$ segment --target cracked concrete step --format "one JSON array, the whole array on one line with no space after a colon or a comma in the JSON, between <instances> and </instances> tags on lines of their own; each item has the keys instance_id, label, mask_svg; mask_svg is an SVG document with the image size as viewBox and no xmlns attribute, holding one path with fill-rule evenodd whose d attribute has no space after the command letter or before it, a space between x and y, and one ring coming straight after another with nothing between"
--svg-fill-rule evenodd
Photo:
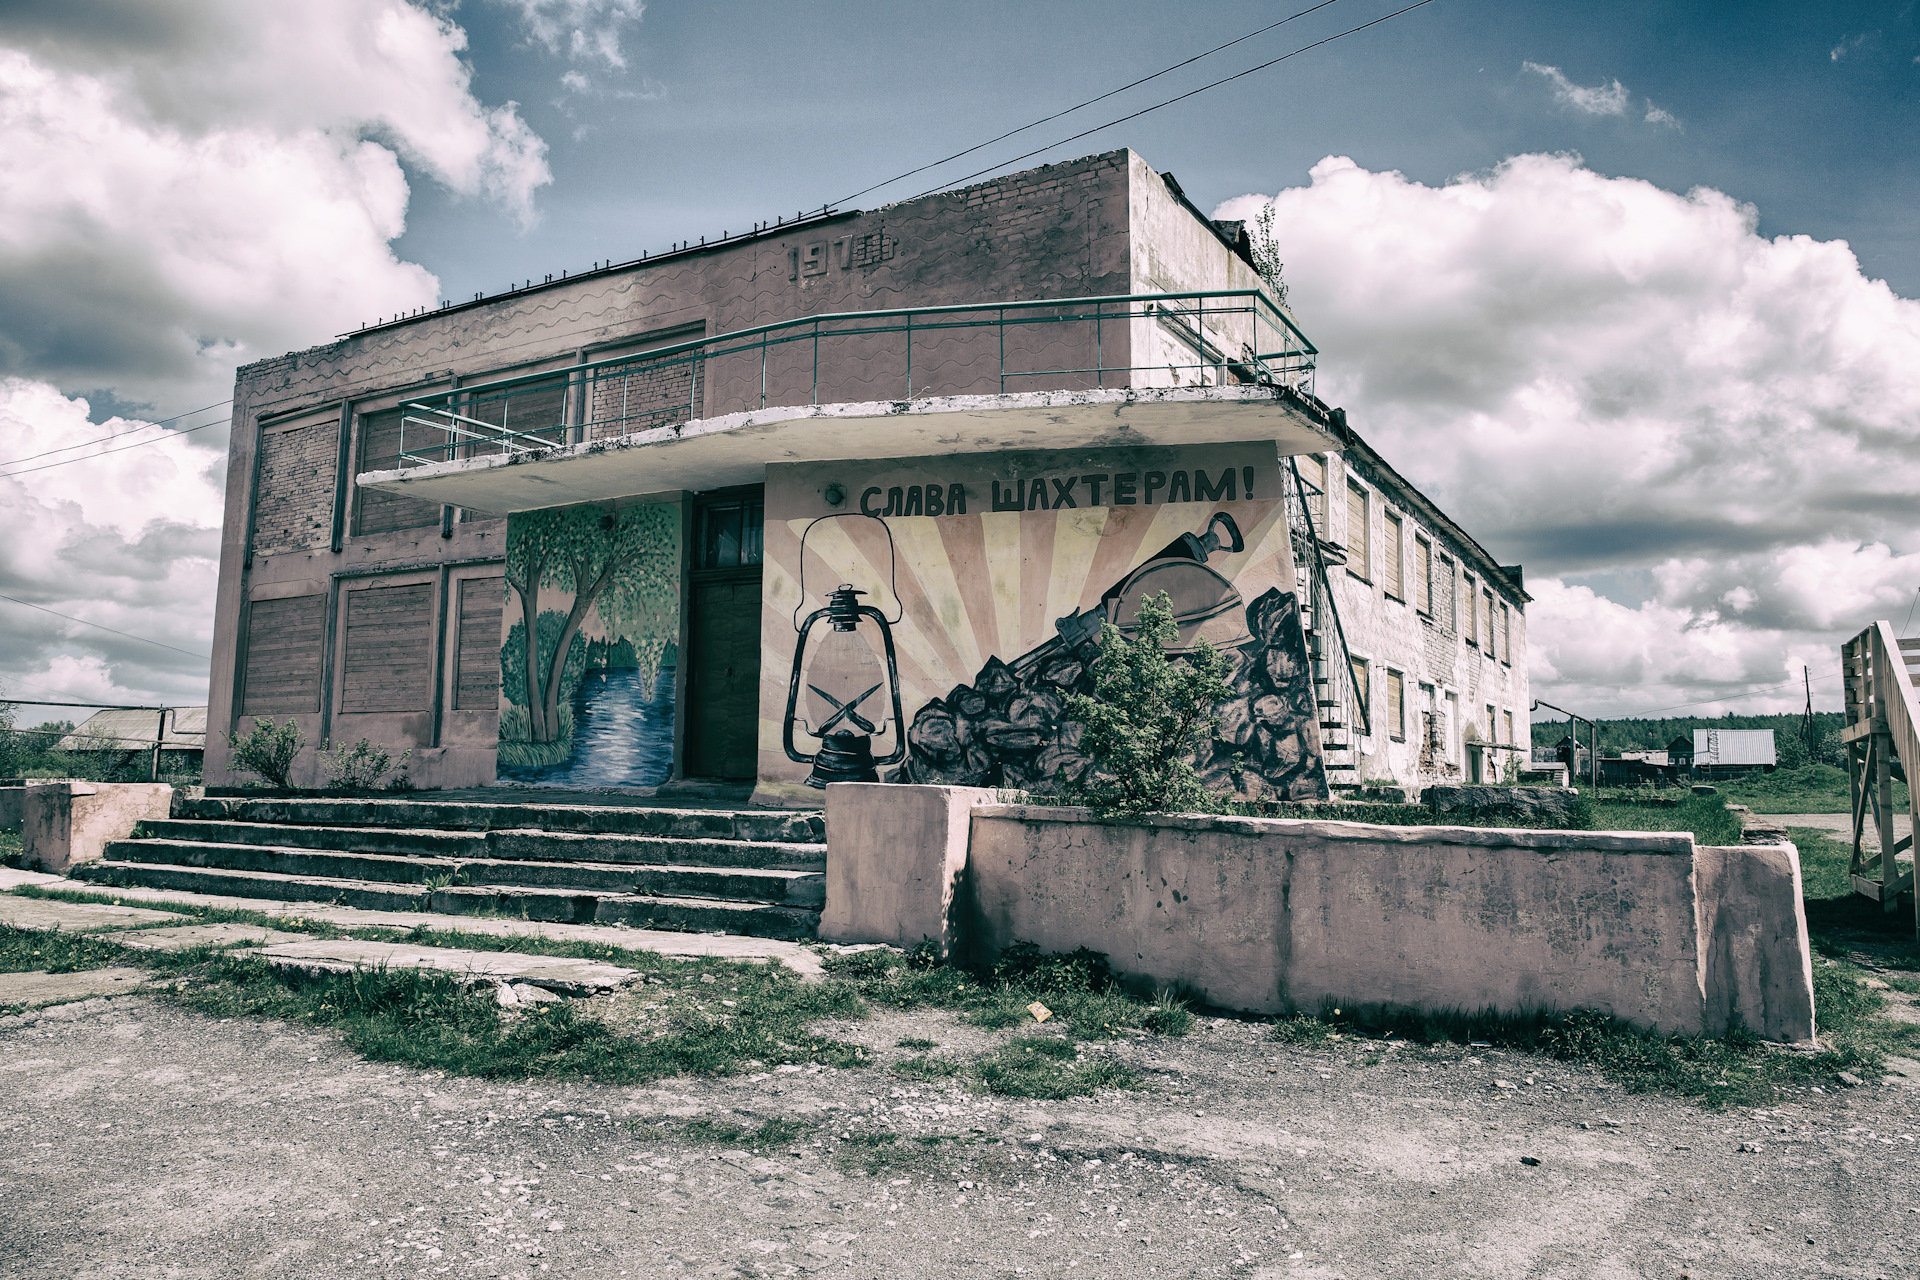
<instances>
[{"instance_id":1,"label":"cracked concrete step","mask_svg":"<svg viewBox=\"0 0 1920 1280\"><path fill-rule=\"evenodd\" d=\"M823 869L826 846L808 842L743 841L730 839L505 829L477 832L419 828L351 827L173 818L142 821L132 833L134 838L226 845L261 845L351 853L460 858L500 858L555 862L575 859L597 862L796 869Z\"/></svg>"},{"instance_id":2,"label":"cracked concrete step","mask_svg":"<svg viewBox=\"0 0 1920 1280\"><path fill-rule=\"evenodd\" d=\"M104 853L108 862L153 864L418 885L452 877L453 884L538 887L585 891L758 900L818 909L824 901L824 875L808 870L579 862L542 862L507 859L423 857L245 844L212 844L188 840L137 839L109 842Z\"/></svg>"},{"instance_id":3,"label":"cracked concrete step","mask_svg":"<svg viewBox=\"0 0 1920 1280\"><path fill-rule=\"evenodd\" d=\"M76 869L76 878L112 885L134 885L273 901L332 903L371 910L428 911L446 915L495 914L512 918L565 923L625 924L635 928L698 932L718 931L752 937L786 939L815 937L820 912L794 905L653 894L581 892L569 889L509 885L434 888L418 885L152 863L104 861Z\"/></svg>"},{"instance_id":4,"label":"cracked concrete step","mask_svg":"<svg viewBox=\"0 0 1920 1280\"><path fill-rule=\"evenodd\" d=\"M175 797L174 817L184 819L343 827L425 828L478 831L519 828L539 831L821 844L825 841L824 815L816 811L697 809L384 799L271 799Z\"/></svg>"},{"instance_id":5,"label":"cracked concrete step","mask_svg":"<svg viewBox=\"0 0 1920 1280\"><path fill-rule=\"evenodd\" d=\"M639 976L637 971L589 960L508 952L480 951L350 939L321 940L311 939L275 943L258 952L272 967L303 972L343 972L359 969L390 970L404 968L429 969L496 984L523 983L567 995L586 996L621 986Z\"/></svg>"}]
</instances>

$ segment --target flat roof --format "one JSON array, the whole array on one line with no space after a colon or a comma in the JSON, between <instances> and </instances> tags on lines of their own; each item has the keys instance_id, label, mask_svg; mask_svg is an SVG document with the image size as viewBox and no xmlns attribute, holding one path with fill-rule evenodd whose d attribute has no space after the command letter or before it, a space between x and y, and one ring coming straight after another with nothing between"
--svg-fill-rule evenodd
<instances>
[{"instance_id":1,"label":"flat roof","mask_svg":"<svg viewBox=\"0 0 1920 1280\"><path fill-rule=\"evenodd\" d=\"M1316 400L1278 385L1056 391L781 407L772 407L572 445L360 474L361 487L496 514L682 490L701 491L762 481L768 464L1063 449L1165 446L1272 439L1282 456L1339 448L1328 411Z\"/></svg>"}]
</instances>

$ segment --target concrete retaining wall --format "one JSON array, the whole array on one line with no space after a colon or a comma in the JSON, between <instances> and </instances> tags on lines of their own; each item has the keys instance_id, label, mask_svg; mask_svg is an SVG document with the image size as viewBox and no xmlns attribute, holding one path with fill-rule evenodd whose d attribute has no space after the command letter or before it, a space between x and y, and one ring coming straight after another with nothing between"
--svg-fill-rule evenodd
<instances>
[{"instance_id":1,"label":"concrete retaining wall","mask_svg":"<svg viewBox=\"0 0 1920 1280\"><path fill-rule=\"evenodd\" d=\"M168 818L173 787L157 783L113 784L71 780L59 780L26 785L23 806L23 860L28 866L48 873L65 874L78 864L100 860L108 841L126 839L141 820Z\"/></svg>"},{"instance_id":2,"label":"concrete retaining wall","mask_svg":"<svg viewBox=\"0 0 1920 1280\"><path fill-rule=\"evenodd\" d=\"M1690 834L1393 827L1338 821L1163 816L1132 823L1100 823L1086 810L985 803L969 797L966 870L948 907L931 888L905 888L922 860L954 865L954 800L905 794L953 789L893 786L829 788L827 913L839 941L911 942L959 931L972 958L987 960L1017 939L1057 952L1085 946L1106 954L1117 971L1145 985L1185 984L1220 1006L1265 1014L1374 1005L1433 1012L1597 1009L1669 1033L1721 1034L1737 1022L1773 1040L1804 1040L1813 1034L1810 963L1796 852L1791 845L1697 850ZM886 923L912 912L913 938ZM940 935L923 922L944 913L952 923ZM850 841L855 832L883 830L887 839ZM868 900L865 911L840 900L848 893ZM924 824L910 806L938 809Z\"/></svg>"}]
</instances>

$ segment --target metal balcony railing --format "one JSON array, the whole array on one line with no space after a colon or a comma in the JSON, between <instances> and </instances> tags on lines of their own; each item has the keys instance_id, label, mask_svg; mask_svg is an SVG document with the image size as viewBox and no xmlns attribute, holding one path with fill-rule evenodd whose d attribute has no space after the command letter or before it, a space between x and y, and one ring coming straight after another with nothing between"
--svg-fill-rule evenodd
<instances>
[{"instance_id":1,"label":"metal balcony railing","mask_svg":"<svg viewBox=\"0 0 1920 1280\"><path fill-rule=\"evenodd\" d=\"M1258 290L1161 293L876 310L808 316L554 370L478 383L405 402L398 457L402 469L450 460L539 450L766 407L1010 392L1185 385L1280 385L1311 396L1318 351L1286 315Z\"/></svg>"}]
</instances>

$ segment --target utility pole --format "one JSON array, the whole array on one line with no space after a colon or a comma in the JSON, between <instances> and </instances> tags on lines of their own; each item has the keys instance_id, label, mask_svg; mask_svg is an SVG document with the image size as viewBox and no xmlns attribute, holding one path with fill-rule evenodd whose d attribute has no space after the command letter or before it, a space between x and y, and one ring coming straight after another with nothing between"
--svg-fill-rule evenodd
<instances>
[{"instance_id":1,"label":"utility pole","mask_svg":"<svg viewBox=\"0 0 1920 1280\"><path fill-rule=\"evenodd\" d=\"M1803 721L1803 737L1808 753L1808 764L1812 763L1815 738L1813 712L1811 705L1810 684L1810 672L1808 667L1803 664L1803 685L1806 695L1805 711Z\"/></svg>"}]
</instances>

